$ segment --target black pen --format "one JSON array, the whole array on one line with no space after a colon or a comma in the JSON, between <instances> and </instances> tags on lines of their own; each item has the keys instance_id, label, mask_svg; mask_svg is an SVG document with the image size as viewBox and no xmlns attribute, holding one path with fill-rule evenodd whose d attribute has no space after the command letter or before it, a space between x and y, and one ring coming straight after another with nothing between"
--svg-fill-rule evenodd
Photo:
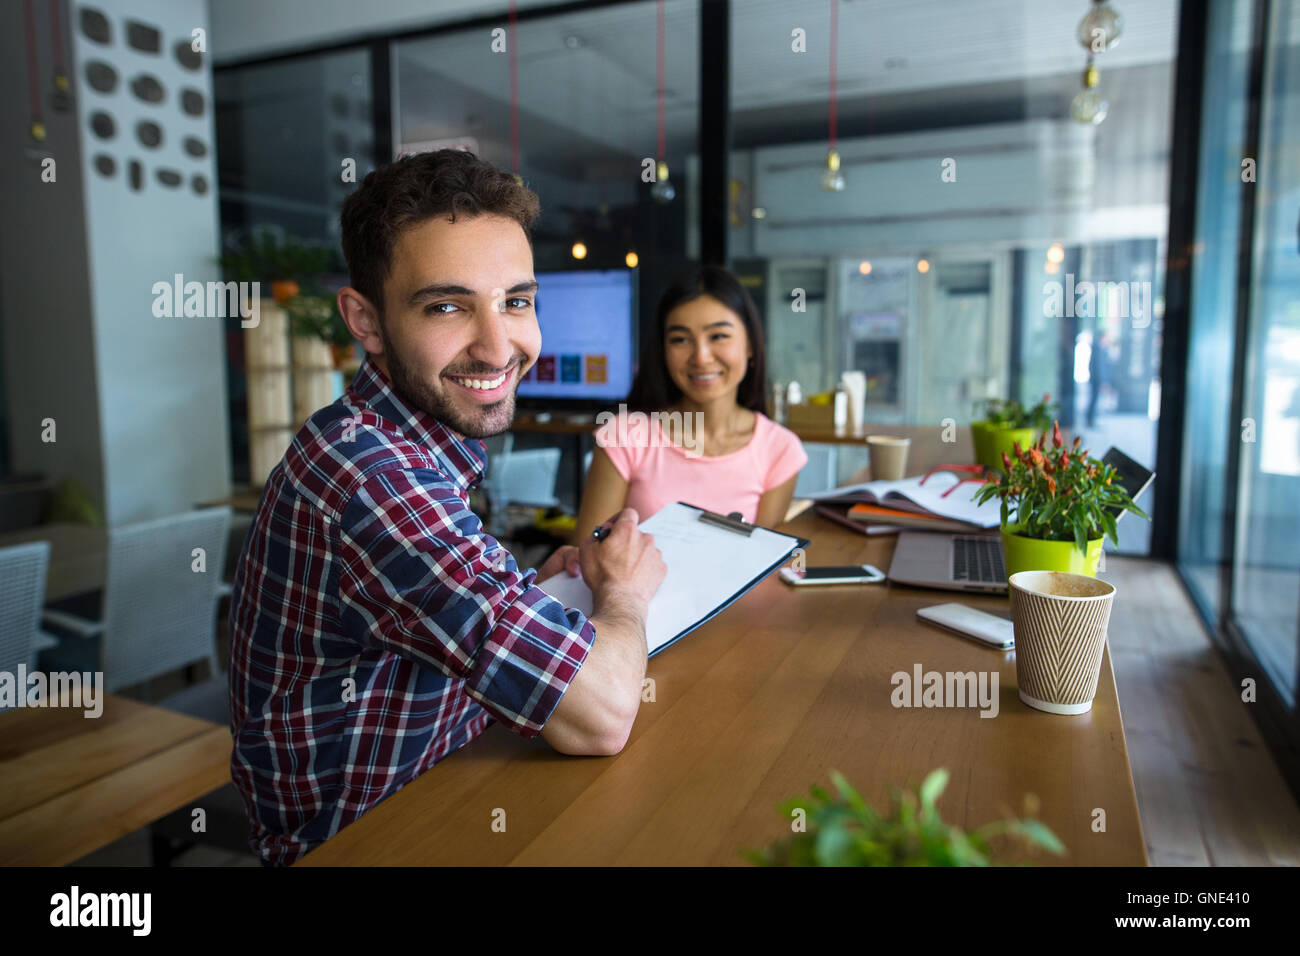
<instances>
[{"instance_id":1,"label":"black pen","mask_svg":"<svg viewBox=\"0 0 1300 956\"><path fill-rule=\"evenodd\" d=\"M608 527L598 526L593 531L592 537L597 541L601 541L610 534L610 529Z\"/></svg>"}]
</instances>

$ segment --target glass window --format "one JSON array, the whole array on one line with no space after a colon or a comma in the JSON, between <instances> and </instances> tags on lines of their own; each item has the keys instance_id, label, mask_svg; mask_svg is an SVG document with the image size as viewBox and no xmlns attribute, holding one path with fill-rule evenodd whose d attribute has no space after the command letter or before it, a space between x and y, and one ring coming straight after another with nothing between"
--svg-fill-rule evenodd
<instances>
[{"instance_id":1,"label":"glass window","mask_svg":"<svg viewBox=\"0 0 1300 956\"><path fill-rule=\"evenodd\" d=\"M1210 4L1208 19L1195 232L1191 270L1191 315L1182 462L1178 559L1192 593L1209 622L1217 622L1222 609L1221 576L1227 557L1223 540L1225 505L1229 496L1225 474L1229 436L1236 314L1236 269L1243 182L1241 160L1245 153L1247 90L1252 4Z\"/></svg>"},{"instance_id":2,"label":"glass window","mask_svg":"<svg viewBox=\"0 0 1300 956\"><path fill-rule=\"evenodd\" d=\"M656 202L642 169L658 160L657 7L652 1L521 20L515 28L518 125L512 133L509 36L495 38L489 28L444 33L396 44L398 151L452 147L467 148L504 169L513 170L517 150L519 175L540 197L542 214L534 235L535 268L539 271L623 269L636 262L641 316L652 315L659 292L686 263L691 199L687 170L697 142L699 90L699 0L669 0L664 5L664 156L676 196L667 202Z\"/></svg>"},{"instance_id":3,"label":"glass window","mask_svg":"<svg viewBox=\"0 0 1300 956\"><path fill-rule=\"evenodd\" d=\"M1257 174L1252 286L1241 430L1241 472L1236 497L1236 541L1232 601L1235 620L1248 644L1288 704L1294 706L1296 692L1298 628L1300 624L1300 454L1300 44L1300 4L1283 0L1272 3L1265 66Z\"/></svg>"},{"instance_id":4,"label":"glass window","mask_svg":"<svg viewBox=\"0 0 1300 956\"><path fill-rule=\"evenodd\" d=\"M323 285L343 281L338 218L341 204L375 163L369 52L365 48L216 70L214 78L220 210L223 246L229 250L242 238L266 226L285 240L322 245L334 252L337 274L322 278ZM248 413L243 331L237 321L227 324L228 387L230 396L232 475L236 483L250 480Z\"/></svg>"},{"instance_id":5,"label":"glass window","mask_svg":"<svg viewBox=\"0 0 1300 956\"><path fill-rule=\"evenodd\" d=\"M1113 444L1150 467L1155 460L1176 3L1161 0L1126 18L1122 42L1095 56L1108 112L1098 124L1071 119L1071 101L1082 91L1087 52L1076 35L1086 4L1067 14L1055 5L1026 4L992 22L979 4L949 4L937 18L932 5L839 3L834 35L829 0L792 5L774 0L735 0L732 4L732 136L729 259L763 290L773 382L797 380L805 394L832 388L844 370L859 369L868 375L867 420L884 424L967 423L980 415L982 398L997 396L1035 400L1048 392L1061 403L1061 427L1082 435L1097 457ZM832 35L837 42L834 114L843 191L823 190L830 142ZM1121 551L1147 552L1150 525L1131 519L1120 524ZM798 288L807 292L807 311L791 308ZM842 454L841 476L862 463ZM1154 491L1140 502L1149 513L1156 507Z\"/></svg>"}]
</instances>

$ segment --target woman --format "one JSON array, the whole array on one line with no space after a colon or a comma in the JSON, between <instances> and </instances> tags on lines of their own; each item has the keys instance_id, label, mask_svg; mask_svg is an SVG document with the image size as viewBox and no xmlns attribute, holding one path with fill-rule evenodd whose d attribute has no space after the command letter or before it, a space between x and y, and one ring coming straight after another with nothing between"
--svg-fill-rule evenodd
<instances>
[{"instance_id":1,"label":"woman","mask_svg":"<svg viewBox=\"0 0 1300 956\"><path fill-rule=\"evenodd\" d=\"M744 520L771 527L784 521L798 475L808 458L797 436L764 415L766 387L762 329L752 299L734 276L720 267L697 267L665 290L656 311L656 326L624 410L596 430L596 444L574 532L579 542L623 507L633 507L643 519L676 500L721 513L740 512Z\"/></svg>"}]
</instances>

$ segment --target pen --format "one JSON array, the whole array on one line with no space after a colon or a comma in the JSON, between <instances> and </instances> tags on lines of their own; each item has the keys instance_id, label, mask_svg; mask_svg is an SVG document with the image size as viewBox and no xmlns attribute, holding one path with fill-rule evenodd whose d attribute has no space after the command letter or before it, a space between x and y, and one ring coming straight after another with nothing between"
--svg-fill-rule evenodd
<instances>
[{"instance_id":1,"label":"pen","mask_svg":"<svg viewBox=\"0 0 1300 956\"><path fill-rule=\"evenodd\" d=\"M611 533L609 527L599 526L593 530L592 538L598 541L601 541Z\"/></svg>"}]
</instances>

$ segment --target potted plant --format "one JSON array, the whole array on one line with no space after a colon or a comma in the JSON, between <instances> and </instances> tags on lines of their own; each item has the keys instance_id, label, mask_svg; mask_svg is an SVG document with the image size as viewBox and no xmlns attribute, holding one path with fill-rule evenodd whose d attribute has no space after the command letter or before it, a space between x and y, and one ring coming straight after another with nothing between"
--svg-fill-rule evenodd
<instances>
[{"instance_id":1,"label":"potted plant","mask_svg":"<svg viewBox=\"0 0 1300 956\"><path fill-rule=\"evenodd\" d=\"M264 226L241 235L229 244L229 250L219 258L228 280L265 283L277 304L284 305L302 290L302 286L330 269L334 255L328 247L305 244L270 227Z\"/></svg>"},{"instance_id":2,"label":"potted plant","mask_svg":"<svg viewBox=\"0 0 1300 956\"><path fill-rule=\"evenodd\" d=\"M781 809L788 820L801 810L806 816L804 830L761 851L748 851L743 855L753 863L771 866L985 866L995 863L991 840L1004 835L1033 849L1041 849L1062 856L1066 849L1047 826L1033 817L1035 799L1025 798L1026 818L994 821L970 832L944 822L935 806L950 776L942 767L929 774L916 793L892 789L892 810L887 816L872 809L839 772L829 773L838 793L833 796L814 784L811 797L788 801Z\"/></svg>"},{"instance_id":3,"label":"potted plant","mask_svg":"<svg viewBox=\"0 0 1300 956\"><path fill-rule=\"evenodd\" d=\"M1121 509L1148 519L1123 488L1114 469L1080 449L1081 437L1066 446L1057 423L1053 423L1050 444L1045 431L1032 446L1023 449L1016 442L1011 454L1002 454L1002 469L995 470L975 494L981 504L996 496L1001 500L1001 521L1004 561L1008 576L1023 570L1047 570L1096 575L1104 538L1117 545L1115 514Z\"/></svg>"},{"instance_id":4,"label":"potted plant","mask_svg":"<svg viewBox=\"0 0 1300 956\"><path fill-rule=\"evenodd\" d=\"M985 418L971 424L976 462L993 471L1000 469L1003 453L1010 453L1015 442L1026 448L1034 439L1034 434L1046 430L1052 422L1058 407L1049 394L1045 394L1039 402L1027 409L1019 400L991 398L985 401Z\"/></svg>"},{"instance_id":5,"label":"potted plant","mask_svg":"<svg viewBox=\"0 0 1300 956\"><path fill-rule=\"evenodd\" d=\"M318 339L330 347L332 364L337 369L343 369L353 357L353 337L339 313L334 299L313 290L307 293L297 293L282 304L288 316L292 336Z\"/></svg>"}]
</instances>

